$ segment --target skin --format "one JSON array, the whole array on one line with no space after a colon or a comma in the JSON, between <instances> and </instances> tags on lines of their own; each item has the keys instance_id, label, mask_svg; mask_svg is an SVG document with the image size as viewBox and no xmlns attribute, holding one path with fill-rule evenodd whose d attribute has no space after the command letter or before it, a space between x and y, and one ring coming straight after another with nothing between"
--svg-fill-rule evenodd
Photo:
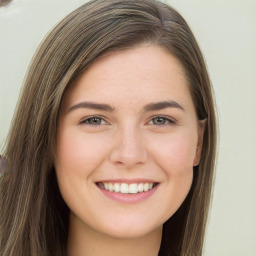
<instances>
[{"instance_id":1,"label":"skin","mask_svg":"<svg viewBox=\"0 0 256 256\"><path fill-rule=\"evenodd\" d=\"M198 121L183 68L179 61L169 53L158 46L146 45L141 45L131 49L106 55L97 60L69 89L65 95L61 109L57 137L57 147L55 164L58 181L61 193L70 210L70 226L68 242L68 251L70 256L119 255L139 255L156 256L160 247L162 226L164 222L172 216L184 200L190 189L193 177L193 166L199 164L204 126L204 122ZM114 179L127 180L151 180L158 183L153 194L145 200L135 203L124 203L105 196L95 182L110 180ZM109 109L97 109L79 103L83 102L91 102L99 104L107 104ZM173 104L157 109L148 106L156 103L169 101Z\"/></svg>"}]
</instances>

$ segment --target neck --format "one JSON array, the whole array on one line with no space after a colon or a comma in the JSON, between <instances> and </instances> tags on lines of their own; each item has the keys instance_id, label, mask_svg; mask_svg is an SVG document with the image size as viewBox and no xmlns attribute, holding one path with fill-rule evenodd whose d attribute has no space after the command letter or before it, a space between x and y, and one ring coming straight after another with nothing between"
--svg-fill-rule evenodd
<instances>
[{"instance_id":1,"label":"neck","mask_svg":"<svg viewBox=\"0 0 256 256\"><path fill-rule=\"evenodd\" d=\"M131 256L129 255L138 256L157 256L160 248L162 233L162 226L153 231L143 236L129 239L112 237L98 232L88 227L82 227L71 222L69 231L68 240L68 256L97 256L101 255L108 256Z\"/></svg>"}]
</instances>

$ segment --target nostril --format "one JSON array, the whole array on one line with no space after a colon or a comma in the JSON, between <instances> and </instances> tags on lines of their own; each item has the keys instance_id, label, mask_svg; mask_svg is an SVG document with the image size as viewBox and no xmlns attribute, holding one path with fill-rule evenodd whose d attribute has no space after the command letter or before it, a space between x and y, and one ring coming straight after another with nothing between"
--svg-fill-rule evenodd
<instances>
[{"instance_id":1,"label":"nostril","mask_svg":"<svg viewBox=\"0 0 256 256\"><path fill-rule=\"evenodd\" d=\"M124 147L115 149L112 153L111 156L112 161L121 166L121 165L125 165L129 166L138 165L145 163L147 159L147 155L144 149L140 148L129 148L129 146L125 147L124 145Z\"/></svg>"},{"instance_id":2,"label":"nostril","mask_svg":"<svg viewBox=\"0 0 256 256\"><path fill-rule=\"evenodd\" d=\"M134 159L123 159L123 161L115 161L115 164L118 166L122 167L122 166L127 168L129 169L134 167L135 166L139 166L144 164L143 161L141 161Z\"/></svg>"}]
</instances>

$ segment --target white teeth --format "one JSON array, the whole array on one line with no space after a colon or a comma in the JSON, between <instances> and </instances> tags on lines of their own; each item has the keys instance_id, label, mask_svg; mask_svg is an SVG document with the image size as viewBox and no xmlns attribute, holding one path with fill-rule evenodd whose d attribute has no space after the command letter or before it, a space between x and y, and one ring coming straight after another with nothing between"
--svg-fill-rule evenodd
<instances>
[{"instance_id":1,"label":"white teeth","mask_svg":"<svg viewBox=\"0 0 256 256\"><path fill-rule=\"evenodd\" d=\"M134 194L144 192L146 192L152 189L155 185L152 183L138 183L140 184L134 183L130 184L122 183L99 183L99 186L105 189L106 190L113 192L125 194Z\"/></svg>"},{"instance_id":2,"label":"white teeth","mask_svg":"<svg viewBox=\"0 0 256 256\"><path fill-rule=\"evenodd\" d=\"M146 183L144 185L144 191L148 191L149 189L149 185L150 184Z\"/></svg>"},{"instance_id":3,"label":"white teeth","mask_svg":"<svg viewBox=\"0 0 256 256\"><path fill-rule=\"evenodd\" d=\"M114 186L114 191L116 192L120 192L120 188L119 184L115 183Z\"/></svg>"},{"instance_id":4,"label":"white teeth","mask_svg":"<svg viewBox=\"0 0 256 256\"><path fill-rule=\"evenodd\" d=\"M142 184L141 182L138 186L138 190L139 192L143 192L144 188L143 182Z\"/></svg>"},{"instance_id":5,"label":"white teeth","mask_svg":"<svg viewBox=\"0 0 256 256\"><path fill-rule=\"evenodd\" d=\"M138 193L138 185L136 184L130 184L129 187L129 192L134 194L137 193Z\"/></svg>"},{"instance_id":6,"label":"white teeth","mask_svg":"<svg viewBox=\"0 0 256 256\"><path fill-rule=\"evenodd\" d=\"M121 186L120 192L125 194L129 193L129 185L124 183L122 183Z\"/></svg>"},{"instance_id":7,"label":"white teeth","mask_svg":"<svg viewBox=\"0 0 256 256\"><path fill-rule=\"evenodd\" d=\"M114 191L113 185L110 183L108 184L108 190L106 185L108 183L104 183L104 185L105 189L110 191L112 191L110 192Z\"/></svg>"}]
</instances>

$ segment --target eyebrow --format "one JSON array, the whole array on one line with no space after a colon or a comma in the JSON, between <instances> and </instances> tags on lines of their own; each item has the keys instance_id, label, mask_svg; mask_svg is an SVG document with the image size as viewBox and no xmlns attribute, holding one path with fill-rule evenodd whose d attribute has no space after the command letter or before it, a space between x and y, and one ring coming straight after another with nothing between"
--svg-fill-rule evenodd
<instances>
[{"instance_id":1,"label":"eyebrow","mask_svg":"<svg viewBox=\"0 0 256 256\"><path fill-rule=\"evenodd\" d=\"M167 108L175 108L179 109L183 111L185 111L185 110L180 104L175 101L169 100L171 101L163 101L161 102L151 103L145 106L144 109L145 112L151 111L155 111L160 110Z\"/></svg>"},{"instance_id":2,"label":"eyebrow","mask_svg":"<svg viewBox=\"0 0 256 256\"><path fill-rule=\"evenodd\" d=\"M83 102L79 103L70 107L69 109L68 107L67 113L80 108L86 108L100 110L110 112L114 112L115 110L115 108L107 104L102 104L91 102Z\"/></svg>"},{"instance_id":3,"label":"eyebrow","mask_svg":"<svg viewBox=\"0 0 256 256\"><path fill-rule=\"evenodd\" d=\"M93 109L110 112L114 112L115 110L116 109L112 106L107 104L103 104L91 102L81 102L70 107L66 112L67 113L80 108L86 108ZM169 100L171 101L164 101L153 103L148 104L143 108L145 112L161 110L167 108L174 108L179 109L183 111L185 111L185 110L180 104L175 101Z\"/></svg>"}]
</instances>

